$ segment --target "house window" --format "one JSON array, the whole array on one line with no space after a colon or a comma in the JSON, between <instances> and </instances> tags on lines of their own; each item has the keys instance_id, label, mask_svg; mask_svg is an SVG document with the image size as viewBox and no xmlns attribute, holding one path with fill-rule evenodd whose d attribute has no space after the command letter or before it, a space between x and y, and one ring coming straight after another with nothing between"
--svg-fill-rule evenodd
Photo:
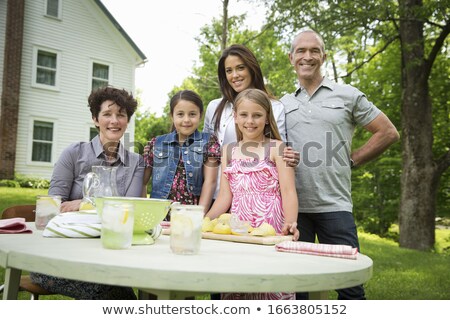
<instances>
[{"instance_id":1,"label":"house window","mask_svg":"<svg viewBox=\"0 0 450 320\"><path fill-rule=\"evenodd\" d=\"M91 141L98 133L98 132L97 128L93 127L93 129L91 126L89 134L89 141Z\"/></svg>"},{"instance_id":2,"label":"house window","mask_svg":"<svg viewBox=\"0 0 450 320\"><path fill-rule=\"evenodd\" d=\"M46 3L46 15L49 16L57 18L61 17L60 16L60 0L47 0Z\"/></svg>"},{"instance_id":3,"label":"house window","mask_svg":"<svg viewBox=\"0 0 450 320\"><path fill-rule=\"evenodd\" d=\"M53 123L49 122L38 121L34 121L33 128L32 158L32 161L45 162L51 162L52 157L53 131Z\"/></svg>"},{"instance_id":4,"label":"house window","mask_svg":"<svg viewBox=\"0 0 450 320\"><path fill-rule=\"evenodd\" d=\"M102 64L98 63L93 63L92 74L92 90L94 90L101 87L107 86L109 82L110 67L107 65Z\"/></svg>"},{"instance_id":5,"label":"house window","mask_svg":"<svg viewBox=\"0 0 450 320\"><path fill-rule=\"evenodd\" d=\"M54 89L58 89L59 67L59 62L60 60L59 53L55 51L46 50L35 48L34 51L33 82L33 86L41 87L56 90Z\"/></svg>"}]
</instances>

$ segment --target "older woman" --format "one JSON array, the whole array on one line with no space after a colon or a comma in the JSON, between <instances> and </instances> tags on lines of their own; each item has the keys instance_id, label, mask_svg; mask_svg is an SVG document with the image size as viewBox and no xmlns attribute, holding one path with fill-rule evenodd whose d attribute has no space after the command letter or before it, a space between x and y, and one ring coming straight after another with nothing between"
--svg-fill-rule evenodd
<instances>
[{"instance_id":1,"label":"older woman","mask_svg":"<svg viewBox=\"0 0 450 320\"><path fill-rule=\"evenodd\" d=\"M140 196L144 169L143 158L138 154L130 152L124 148L120 141L137 106L136 100L127 91L110 87L105 87L91 93L88 100L93 122L100 133L89 142L78 142L71 145L63 151L54 169L50 184L49 194L61 196L63 201L61 208L61 212L72 211L78 211L82 197L82 186L85 175L91 171L92 166L117 166L117 187L119 195L126 196Z\"/></svg>"},{"instance_id":2,"label":"older woman","mask_svg":"<svg viewBox=\"0 0 450 320\"><path fill-rule=\"evenodd\" d=\"M82 186L85 175L90 172L93 166L117 166L117 187L119 195L140 197L144 170L143 158L138 154L127 151L120 141L126 130L129 122L137 107L137 102L130 93L125 90L109 87L105 87L92 92L88 99L89 106L94 124L100 133L89 142L78 142L71 145L63 151L54 169L50 184L49 195L61 195L63 201L61 208L61 212L78 211L82 200ZM35 273L31 273L32 281L49 291L78 299L136 299L133 289L129 288L70 280Z\"/></svg>"}]
</instances>

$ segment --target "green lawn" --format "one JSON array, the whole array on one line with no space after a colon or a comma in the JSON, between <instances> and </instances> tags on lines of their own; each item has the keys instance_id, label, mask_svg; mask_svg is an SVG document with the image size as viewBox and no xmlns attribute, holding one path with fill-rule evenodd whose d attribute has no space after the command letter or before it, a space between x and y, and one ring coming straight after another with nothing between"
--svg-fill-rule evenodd
<instances>
[{"instance_id":1,"label":"green lawn","mask_svg":"<svg viewBox=\"0 0 450 320\"><path fill-rule=\"evenodd\" d=\"M436 233L436 252L422 252L400 248L397 243L391 240L381 238L375 235L359 232L360 242L362 252L372 258L374 262L372 277L365 286L367 298L373 300L450 300L450 278L448 274L450 263L450 229L438 229ZM34 203L34 196L40 194L47 194L46 190L0 188L0 193L2 197L0 204L0 210L10 205L19 204ZM4 269L0 268L0 285L4 282ZM27 293L21 293L19 299L28 299ZM336 299L336 293L330 291L330 299ZM65 299L61 296L49 296L53 299Z\"/></svg>"},{"instance_id":2,"label":"green lawn","mask_svg":"<svg viewBox=\"0 0 450 320\"><path fill-rule=\"evenodd\" d=\"M49 190L45 189L19 188L0 187L1 200L0 201L0 212L2 212L5 208L16 205L31 204L35 204L37 194L38 195L46 195Z\"/></svg>"},{"instance_id":3,"label":"green lawn","mask_svg":"<svg viewBox=\"0 0 450 320\"><path fill-rule=\"evenodd\" d=\"M422 252L401 248L394 241L383 239L375 235L360 233L361 251L373 259L374 263L373 270L373 276L366 285L366 293L368 299L384 300L408 300L412 299L423 300L433 300L450 299L450 278L448 275L448 269L450 265L450 254L443 254L426 252ZM440 240L445 237L447 246L450 244L450 230L438 230Z\"/></svg>"}]
</instances>

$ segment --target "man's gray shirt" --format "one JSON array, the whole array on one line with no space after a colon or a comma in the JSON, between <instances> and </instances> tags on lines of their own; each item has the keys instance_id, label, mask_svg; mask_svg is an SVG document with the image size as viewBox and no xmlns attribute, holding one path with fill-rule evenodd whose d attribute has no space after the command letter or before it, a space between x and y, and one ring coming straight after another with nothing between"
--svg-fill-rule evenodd
<instances>
[{"instance_id":1,"label":"man's gray shirt","mask_svg":"<svg viewBox=\"0 0 450 320\"><path fill-rule=\"evenodd\" d=\"M96 136L89 142L81 142L73 143L63 151L54 168L51 180L48 194L53 195L60 195L63 201L82 199L82 187L84 178L88 172L91 172L93 166L108 166L104 152L103 147L98 136ZM111 165L118 167L117 172L117 190L120 196L125 196L140 197L142 192L144 169L144 164L142 156L124 149L123 145L120 142L117 162Z\"/></svg>"},{"instance_id":2,"label":"man's gray shirt","mask_svg":"<svg viewBox=\"0 0 450 320\"><path fill-rule=\"evenodd\" d=\"M365 126L377 117L382 112L371 103L361 91L349 85L341 85L324 78L320 86L310 97L305 90L298 89L295 93L285 95L281 100L285 107L286 117L286 127L288 142L295 150L300 152L300 163L296 169L296 183L299 205L299 212L309 213L340 211L352 211L350 158L352 138L356 125Z\"/></svg>"}]
</instances>

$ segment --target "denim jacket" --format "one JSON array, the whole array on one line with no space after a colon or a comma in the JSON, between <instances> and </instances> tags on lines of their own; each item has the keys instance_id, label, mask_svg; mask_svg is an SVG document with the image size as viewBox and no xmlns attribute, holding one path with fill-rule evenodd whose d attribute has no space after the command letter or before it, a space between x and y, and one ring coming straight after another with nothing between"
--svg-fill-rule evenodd
<instances>
[{"instance_id":1,"label":"denim jacket","mask_svg":"<svg viewBox=\"0 0 450 320\"><path fill-rule=\"evenodd\" d=\"M208 144L210 137L210 133L202 133L196 130L193 134L188 137L181 147L179 144L176 131L156 137L153 153L152 186L151 198L157 198L164 199L168 198L173 182L180 157L180 152L186 171L186 182L188 190L197 196L200 196L203 180L203 161L205 153L207 153Z\"/></svg>"}]
</instances>

